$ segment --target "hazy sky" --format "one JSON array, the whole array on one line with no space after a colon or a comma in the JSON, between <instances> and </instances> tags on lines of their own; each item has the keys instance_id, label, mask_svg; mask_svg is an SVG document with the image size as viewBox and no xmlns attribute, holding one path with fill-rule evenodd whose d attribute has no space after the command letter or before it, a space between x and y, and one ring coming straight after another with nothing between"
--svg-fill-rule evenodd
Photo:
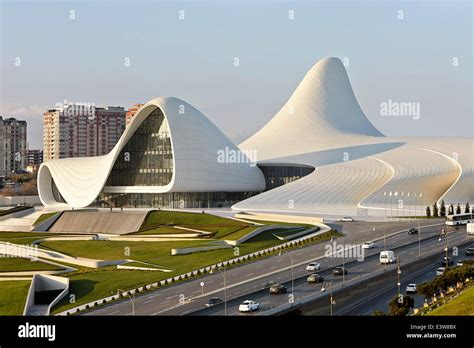
<instances>
[{"instance_id":1,"label":"hazy sky","mask_svg":"<svg viewBox=\"0 0 474 348\"><path fill-rule=\"evenodd\" d=\"M94 102L99 106L118 105L128 107L137 102L144 102L159 96L175 96L185 100L199 109L215 123L234 141L240 142L264 125L281 107L307 72L319 59L329 56L349 59L347 69L356 95L363 109L374 125L386 135L424 136L437 135L472 137L474 133L472 99L472 24L472 1L403 2L399 1L229 1L186 2L140 1L1 1L1 69L0 115L28 120L30 148L42 147L42 113L59 101ZM380 104L388 101L420 103L420 118L381 116ZM236 56L240 62L240 67L233 66ZM127 58L131 62L129 67L124 66Z\"/></svg>"}]
</instances>

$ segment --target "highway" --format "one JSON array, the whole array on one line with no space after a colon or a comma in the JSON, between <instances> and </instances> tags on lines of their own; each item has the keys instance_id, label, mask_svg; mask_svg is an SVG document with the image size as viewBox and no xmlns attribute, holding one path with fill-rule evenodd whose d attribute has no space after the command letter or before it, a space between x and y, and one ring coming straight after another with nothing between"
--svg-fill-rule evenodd
<instances>
[{"instance_id":1,"label":"highway","mask_svg":"<svg viewBox=\"0 0 474 348\"><path fill-rule=\"evenodd\" d=\"M351 315L369 315L375 311L379 310L387 312L389 308L389 303L397 294L397 289L393 287L375 296L368 297L366 301L359 303L355 307L336 312L336 314ZM415 308L420 308L423 304L425 299L423 295L410 293L409 295L405 291L407 285L413 283L419 285L425 282L433 280L436 277L435 272L437 268L441 267L441 258L440 261L418 270L415 274L405 274L402 276L401 287L402 293L413 297L415 302ZM459 256L450 256L455 265L458 260L474 260L474 256L465 256L466 247L463 248L459 248Z\"/></svg>"},{"instance_id":2,"label":"highway","mask_svg":"<svg viewBox=\"0 0 474 348\"><path fill-rule=\"evenodd\" d=\"M342 276L332 276L332 268L336 265L340 265L341 259L327 259L321 262L322 269L319 273L323 275L325 279L325 283L315 284L307 284L306 277L310 272L305 271L304 268L298 270L297 278L294 282L294 297L296 302L303 297L318 294L324 295L320 292L323 285L328 289L328 282L332 282L335 289L342 284ZM244 300L249 299L259 302L261 306L259 312L263 312L272 308L288 303L288 295L270 295L268 290L260 290L260 291L229 301L227 305L227 315L250 315L259 313L239 313L238 308L239 304ZM345 278L346 284L353 280L363 276L369 276L375 272L385 268L386 266L380 265L378 256L382 248L378 247L371 250L371 256L367 257L364 262L353 261L345 265L348 270L348 274ZM403 269L403 264L415 259L418 257L418 249L417 236L407 236L412 238L411 242L397 248L393 246L386 248L391 249L400 254L401 264ZM422 255L428 255L432 252L441 252L444 248L444 243L439 241L437 235L432 235L431 239L425 237L421 244L422 250ZM450 245L453 246L471 240L474 242L474 238L466 235L465 228L450 234ZM208 309L204 309L194 314L199 315L224 315L223 305L219 305ZM434 270L442 265L437 261L431 269L431 275L434 275ZM387 272L396 272L396 265L387 266ZM284 284L288 289L288 293L291 293L291 282L285 281ZM368 292L367 297L372 304L371 295ZM396 282L392 288L396 291ZM334 265L333 260L339 261Z\"/></svg>"},{"instance_id":3,"label":"highway","mask_svg":"<svg viewBox=\"0 0 474 348\"><path fill-rule=\"evenodd\" d=\"M209 309L201 310L208 298L216 296L224 299L223 273L216 273L205 277L192 280L140 295L135 298L135 315L184 315L196 312L203 315L214 314L224 314L224 304ZM418 252L418 235L407 235L406 230L417 225L413 222L350 222L348 223L338 223L333 226L343 231L345 237L336 239L337 243L356 245L369 240L380 239L376 244L376 248L370 250L365 262L351 261L359 268L350 270L355 265L349 264L352 259L347 259L349 274L347 280L369 273L374 266L369 263L371 257L378 262L378 253L383 247L383 229L385 228L386 239L385 243L387 249L393 249L398 246L412 244L410 252L407 257L417 256ZM238 314L236 310L238 303L247 297L254 299L268 281L287 282L291 280L291 260L290 253L286 252L280 256L275 256L226 270L227 288L227 314ZM324 257L326 243L313 245L292 251L294 264L295 290L295 299L315 291L319 291L321 285L308 286L305 281L306 269L306 264L313 260L321 258L322 268L328 270L321 273L327 275L327 280L331 280L330 268L340 264L343 260L334 257L328 258ZM419 220L421 226L436 225L429 227L422 227L420 236L422 241L422 253L427 253L425 243L434 243L441 229L445 227L442 220ZM86 315L132 315L132 306L130 300L126 299L83 314ZM278 295L262 302L263 310L273 307L288 299L286 295ZM465 233L455 232L458 234L465 237ZM204 281L204 287L199 286Z\"/></svg>"}]
</instances>

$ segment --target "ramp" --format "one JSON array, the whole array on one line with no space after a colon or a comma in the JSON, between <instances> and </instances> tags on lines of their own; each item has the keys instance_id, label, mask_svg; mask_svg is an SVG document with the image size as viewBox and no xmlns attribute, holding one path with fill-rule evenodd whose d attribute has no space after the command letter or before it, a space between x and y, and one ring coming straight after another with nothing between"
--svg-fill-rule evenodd
<instances>
[{"instance_id":1,"label":"ramp","mask_svg":"<svg viewBox=\"0 0 474 348\"><path fill-rule=\"evenodd\" d=\"M101 212L79 211L65 211L49 229L50 232L63 233L88 233L95 234L99 233L120 235L138 231L146 216L146 212Z\"/></svg>"}]
</instances>

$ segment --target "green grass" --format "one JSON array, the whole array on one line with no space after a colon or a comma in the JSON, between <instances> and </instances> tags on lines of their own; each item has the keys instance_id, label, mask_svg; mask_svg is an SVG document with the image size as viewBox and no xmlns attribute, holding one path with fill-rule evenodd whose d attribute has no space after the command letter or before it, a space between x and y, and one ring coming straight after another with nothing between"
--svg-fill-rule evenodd
<instances>
[{"instance_id":1,"label":"green grass","mask_svg":"<svg viewBox=\"0 0 474 348\"><path fill-rule=\"evenodd\" d=\"M161 225L169 225L192 226L205 225L203 226L213 225L220 226L218 225L229 226L241 226L246 224L238 221L217 216L208 214L186 212L164 211L152 211L147 216L140 229L152 228Z\"/></svg>"},{"instance_id":2,"label":"green grass","mask_svg":"<svg viewBox=\"0 0 474 348\"><path fill-rule=\"evenodd\" d=\"M30 284L30 281L0 281L0 315L22 315L24 307Z\"/></svg>"},{"instance_id":3,"label":"green grass","mask_svg":"<svg viewBox=\"0 0 474 348\"><path fill-rule=\"evenodd\" d=\"M295 234L303 231L309 229L305 227L300 228L296 227L294 228L283 228L272 230L274 231L273 233L278 236L284 238L288 237Z\"/></svg>"},{"instance_id":4,"label":"green grass","mask_svg":"<svg viewBox=\"0 0 474 348\"><path fill-rule=\"evenodd\" d=\"M142 231L141 231L128 235L151 235L170 234L184 234L195 233L193 232L166 226L156 228Z\"/></svg>"},{"instance_id":5,"label":"green grass","mask_svg":"<svg viewBox=\"0 0 474 348\"><path fill-rule=\"evenodd\" d=\"M145 230L155 228L169 228L172 226L177 226L209 232L213 233L213 238L222 238L243 228L249 226L249 224L234 220L208 214L186 212L164 211L152 211L147 216L140 229L141 230Z\"/></svg>"},{"instance_id":6,"label":"green grass","mask_svg":"<svg viewBox=\"0 0 474 348\"><path fill-rule=\"evenodd\" d=\"M474 287L470 287L470 288L466 290L460 295L455 299L427 313L427 315L432 316L454 316L458 315L463 316L470 315L474 315Z\"/></svg>"},{"instance_id":7,"label":"green grass","mask_svg":"<svg viewBox=\"0 0 474 348\"><path fill-rule=\"evenodd\" d=\"M184 242L129 242L107 241L71 241L70 243L78 243L73 247L74 251L80 251L81 256L90 257L104 255L113 255L117 258L123 258L123 249L125 245L130 247L131 254L129 258L156 264L174 270L170 272L119 270L114 267L106 267L98 269L79 270L65 275L70 278L71 293L76 294L76 303L70 304L66 299L58 304L53 313L55 313L104 297L110 296L119 288L124 290L138 287L197 269L226 260L231 259L235 257L233 249L221 249L185 255L170 256L170 248L196 245L196 241ZM283 243L272 235L273 231L269 230L252 238L239 246L240 256ZM319 243L330 239L332 235L339 236L336 231L330 231L314 238L314 243ZM51 246L58 248L61 242L57 241ZM69 252L73 251L71 247L67 247ZM151 249L156 251L149 255ZM139 251L143 247L148 250ZM203 240L203 244L210 243Z\"/></svg>"},{"instance_id":8,"label":"green grass","mask_svg":"<svg viewBox=\"0 0 474 348\"><path fill-rule=\"evenodd\" d=\"M31 271L36 271L55 270L59 270L63 268L53 265L41 262L42 261L33 261L29 259L23 258L4 258L3 256L0 260L0 272L8 272Z\"/></svg>"},{"instance_id":9,"label":"green grass","mask_svg":"<svg viewBox=\"0 0 474 348\"><path fill-rule=\"evenodd\" d=\"M123 265L126 266L138 267L147 268L165 268L161 266L160 265L147 263L141 262L130 262Z\"/></svg>"},{"instance_id":10,"label":"green grass","mask_svg":"<svg viewBox=\"0 0 474 348\"><path fill-rule=\"evenodd\" d=\"M258 226L248 226L239 229L225 236L223 239L228 240L237 240L254 231L258 228L260 227Z\"/></svg>"},{"instance_id":11,"label":"green grass","mask_svg":"<svg viewBox=\"0 0 474 348\"><path fill-rule=\"evenodd\" d=\"M38 217L38 218L34 223L35 226L46 220L55 215L59 213L57 212L52 212L48 213L45 213Z\"/></svg>"},{"instance_id":12,"label":"green grass","mask_svg":"<svg viewBox=\"0 0 474 348\"><path fill-rule=\"evenodd\" d=\"M309 227L314 227L314 225L301 223L279 222L281 221L268 221L260 220L244 219L246 220L254 223L266 225L278 225L289 226L302 227L306 227L311 228Z\"/></svg>"}]
</instances>

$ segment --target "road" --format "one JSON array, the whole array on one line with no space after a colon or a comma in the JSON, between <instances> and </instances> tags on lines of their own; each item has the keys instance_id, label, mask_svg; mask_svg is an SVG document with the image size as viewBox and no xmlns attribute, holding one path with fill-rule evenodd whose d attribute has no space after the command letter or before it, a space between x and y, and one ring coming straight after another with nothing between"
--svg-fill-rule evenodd
<instances>
[{"instance_id":1,"label":"road","mask_svg":"<svg viewBox=\"0 0 474 348\"><path fill-rule=\"evenodd\" d=\"M224 298L223 273L217 273L140 295L135 298L135 315L183 315L192 313L203 308L208 298L215 296ZM261 289L267 281L288 282L291 278L291 258L287 252L280 256L275 256L226 270L228 304L229 310L228 314L232 313L229 301L236 298L240 299L243 295L253 293ZM386 249L393 249L398 246L407 244L418 240L417 235L408 235L405 230L416 225L412 222L353 222L334 225L346 235L342 238L336 239L337 243L343 243L347 245L355 245L370 240L380 239L375 249L370 250L369 256L378 254L383 247L383 239L384 229L387 237L385 241ZM325 263L323 268L328 269L342 263L340 258L324 258L326 242L291 251L294 263L294 277L299 278L306 275L305 267L308 262L321 258L321 264ZM131 315L133 310L129 299L85 313L85 315ZM422 240L438 235L443 225L443 220L419 220L421 226L437 225L429 227L422 227L420 236ZM350 278L368 271L360 262L361 269L347 276ZM298 294L296 289L297 283L302 280L296 280L295 285L295 296L303 295L307 289ZM204 282L204 288L200 287L200 282ZM221 306L209 310L215 311ZM423 246L422 252L426 252Z\"/></svg>"},{"instance_id":2,"label":"road","mask_svg":"<svg viewBox=\"0 0 474 348\"><path fill-rule=\"evenodd\" d=\"M288 295L270 295L268 290L262 290L248 295L236 298L228 302L227 307L227 315L250 315L239 313L238 307L243 300L250 299L260 302L261 308L260 312L288 303ZM353 261L345 265L348 270L348 274L345 278L346 284L351 281L363 276L369 276L375 272L386 267L380 264L378 259L379 253L382 248L378 247L371 250L370 256L366 257L364 262ZM294 297L296 302L304 297L321 293L322 284L307 284L306 279L308 274L303 267L295 273L296 280L294 282ZM389 248L400 254L401 264L415 260L418 256L418 248L417 237L406 235L412 239L406 244L401 243L402 246L395 248L391 242ZM336 265L341 265L341 260L337 258L335 259L327 259L320 261L323 271L319 272L325 279L325 288L328 289L328 282L332 282L335 289L342 284L342 276L332 276L332 268ZM444 243L439 243L437 234L432 234L431 238L424 238L421 244L422 250L422 255L428 255L432 252L438 252L444 250ZM469 240L474 240L473 238L466 235L465 228L450 234L449 238L451 247ZM208 309L204 309L194 314L200 315L224 315L223 305L219 305ZM291 282L285 281L284 284L288 288L288 292L291 293ZM396 272L396 265L390 265L388 271ZM440 267L440 263L436 263L434 269ZM397 236L398 239L407 239L402 236ZM395 283L393 288L396 289ZM336 264L333 260L337 260Z\"/></svg>"},{"instance_id":3,"label":"road","mask_svg":"<svg viewBox=\"0 0 474 348\"><path fill-rule=\"evenodd\" d=\"M345 315L369 315L375 311L379 310L382 311L387 312L389 308L389 302L397 295L397 291L394 287L377 295L368 297L367 300L350 309L339 312ZM419 285L425 282L433 280L436 277L435 272L437 268L441 267L441 261L423 268L417 271L416 274L408 274L402 277L401 288L403 293L414 298L415 304L414 308L418 308L422 306L425 300L425 296L418 294L406 294L405 290L407 285L413 283ZM467 256L464 254L467 248L468 247L459 248L459 256L454 257L450 256L453 260L455 265L458 260L474 260L474 256Z\"/></svg>"}]
</instances>

